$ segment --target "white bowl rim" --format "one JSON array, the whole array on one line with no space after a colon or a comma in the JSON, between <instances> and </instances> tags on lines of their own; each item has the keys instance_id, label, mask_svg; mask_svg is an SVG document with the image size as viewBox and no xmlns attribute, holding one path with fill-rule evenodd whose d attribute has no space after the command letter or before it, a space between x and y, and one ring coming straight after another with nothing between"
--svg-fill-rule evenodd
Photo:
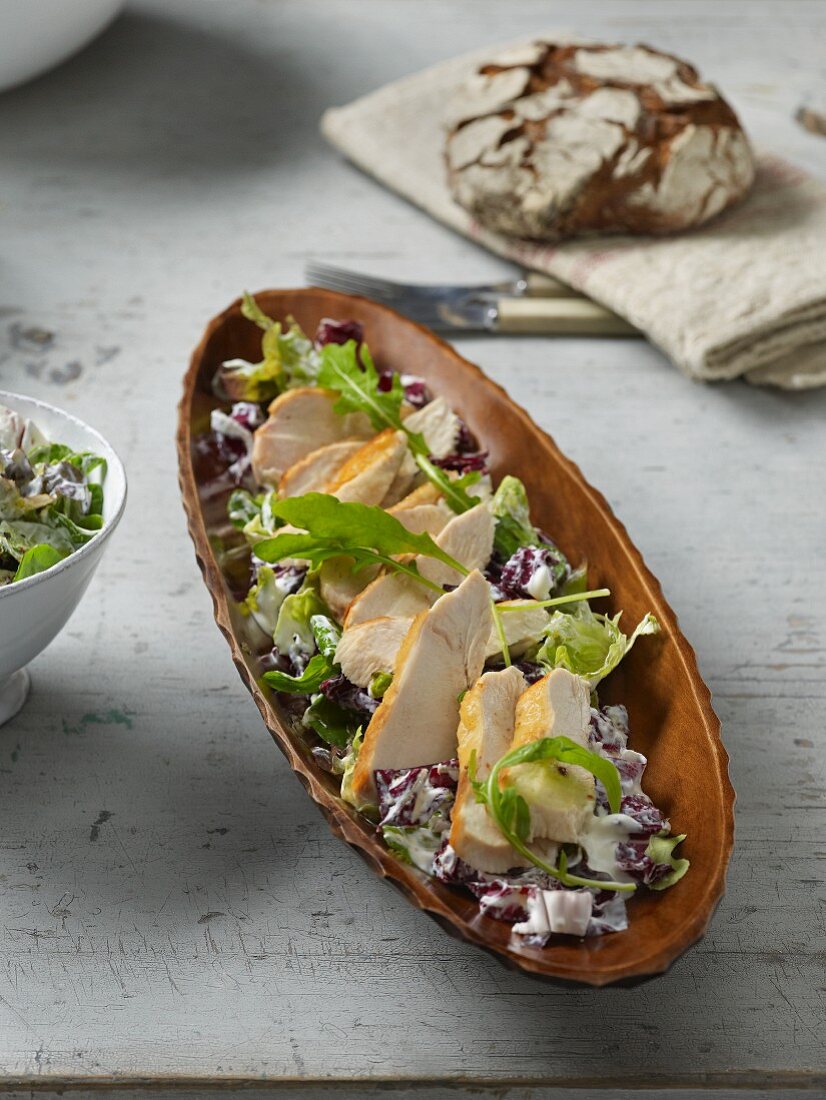
<instances>
[{"instance_id":1,"label":"white bowl rim","mask_svg":"<svg viewBox=\"0 0 826 1100\"><path fill-rule=\"evenodd\" d=\"M84 544L61 561L41 572L17 582L0 586L0 601L14 593L33 587L66 570L93 551L95 547L106 541L120 521L125 507L127 495L127 483L125 469L116 451L101 433L76 416L59 407L38 399L10 391L0 390L0 404L6 404L7 398L9 407L14 408L14 401L18 400L33 405L68 421L72 422L102 444L104 449L110 453L114 461L110 463L120 474L123 490L111 519Z\"/></svg>"}]
</instances>

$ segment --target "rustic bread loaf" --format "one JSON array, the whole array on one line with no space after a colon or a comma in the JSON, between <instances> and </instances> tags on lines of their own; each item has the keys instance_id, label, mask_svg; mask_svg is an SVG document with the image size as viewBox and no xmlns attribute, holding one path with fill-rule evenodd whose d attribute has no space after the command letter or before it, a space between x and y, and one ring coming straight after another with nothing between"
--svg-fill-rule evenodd
<instances>
[{"instance_id":1,"label":"rustic bread loaf","mask_svg":"<svg viewBox=\"0 0 826 1100\"><path fill-rule=\"evenodd\" d=\"M506 51L477 69L458 92L448 111L446 151L449 181L455 199L484 226L507 235L552 240L589 233L666 234L702 224L742 197L753 182L754 164L749 144L731 106L687 62L645 46L602 45L581 42L538 41Z\"/></svg>"}]
</instances>

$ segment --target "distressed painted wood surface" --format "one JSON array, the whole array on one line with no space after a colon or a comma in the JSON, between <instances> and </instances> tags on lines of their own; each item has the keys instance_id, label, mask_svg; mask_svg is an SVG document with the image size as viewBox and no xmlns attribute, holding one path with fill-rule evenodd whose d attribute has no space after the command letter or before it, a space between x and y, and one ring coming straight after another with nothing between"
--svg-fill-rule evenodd
<instances>
[{"instance_id":1,"label":"distressed painted wood surface","mask_svg":"<svg viewBox=\"0 0 826 1100\"><path fill-rule=\"evenodd\" d=\"M734 385L711 389L688 383L639 340L463 339L460 349L510 390L607 495L664 585L713 689L739 795L736 846L727 895L706 939L664 977L633 991L555 989L509 973L470 947L455 943L371 874L327 829L275 751L217 633L185 530L175 482L173 432L181 372L206 319L246 287L298 284L310 255L400 277L466 279L498 274L504 267L379 188L326 150L314 127L322 109L460 49L556 25L614 39L639 39L686 54L724 86L757 141L826 177L826 142L793 122L793 111L822 80L823 8L808 3L492 3L487 0L286 0L282 2L139 2L95 45L56 72L0 99L0 383L75 409L108 435L127 463L131 491L127 515L79 612L58 641L34 664L30 705L0 737L0 1087L95 1080L358 1081L680 1086L824 1089L824 648L826 644L826 393L786 395Z\"/></svg>"}]
</instances>

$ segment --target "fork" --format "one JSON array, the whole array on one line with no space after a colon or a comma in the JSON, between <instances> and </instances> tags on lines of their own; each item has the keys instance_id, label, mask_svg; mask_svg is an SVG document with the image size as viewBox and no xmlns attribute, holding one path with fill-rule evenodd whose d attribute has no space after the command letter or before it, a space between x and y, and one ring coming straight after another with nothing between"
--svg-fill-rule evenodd
<instances>
[{"instance_id":1,"label":"fork","mask_svg":"<svg viewBox=\"0 0 826 1100\"><path fill-rule=\"evenodd\" d=\"M385 302L404 300L435 299L448 302L468 298L478 300L507 297L515 298L530 297L557 298L583 297L572 288L550 276L529 272L516 279L493 283L465 285L459 284L430 284L404 283L376 277L316 261L308 261L304 273L309 284L324 288L368 297Z\"/></svg>"},{"instance_id":2,"label":"fork","mask_svg":"<svg viewBox=\"0 0 826 1100\"><path fill-rule=\"evenodd\" d=\"M414 321L439 331L463 331L558 335L616 336L639 335L627 321L549 276L527 273L514 280L475 285L399 283L313 261L305 266L308 284L336 291L360 295L395 309Z\"/></svg>"}]
</instances>

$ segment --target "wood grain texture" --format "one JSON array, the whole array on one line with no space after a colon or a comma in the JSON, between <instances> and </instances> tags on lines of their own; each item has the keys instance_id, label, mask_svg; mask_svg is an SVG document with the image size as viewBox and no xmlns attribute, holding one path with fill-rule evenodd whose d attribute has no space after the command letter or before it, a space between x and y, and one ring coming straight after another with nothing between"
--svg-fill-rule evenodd
<instances>
[{"instance_id":1,"label":"wood grain texture","mask_svg":"<svg viewBox=\"0 0 826 1100\"><path fill-rule=\"evenodd\" d=\"M542 949L525 945L506 924L479 916L477 904L464 889L447 887L396 859L377 836L374 827L338 797L338 781L311 759L306 739L296 732L271 692L259 686L264 667L236 601L241 597L221 563L231 529L225 514L229 491L216 493L213 470L201 476L195 442L208 428L211 410L223 406L214 396L213 381L223 360L237 358L255 362L260 352L260 330L242 316L239 299L209 323L184 379L177 437L180 486L197 560L214 603L217 625L228 641L235 664L275 740L335 834L349 843L378 874L389 879L451 934L494 952L503 962L540 977L561 979L597 986L640 979L660 973L702 935L722 895L733 839L733 794L718 721L692 651L660 587L601 494L586 483L579 470L506 394L441 339L383 306L361 298L319 289L256 292L256 301L266 314L284 323L292 317L310 334L326 316L360 321L378 369L417 374L462 417L487 453L494 484L510 473L526 484L534 522L552 536L571 562L588 561L590 586L611 588L611 614L618 609L633 623L652 610L663 630L657 640L634 649L600 690L601 701L627 705L632 733L629 744L649 757L645 789L670 820L674 832L689 834L681 853L692 861L692 870L678 885L664 893L641 892L629 905L629 929L621 934L577 941L561 936Z\"/></svg>"},{"instance_id":2,"label":"wood grain texture","mask_svg":"<svg viewBox=\"0 0 826 1100\"><path fill-rule=\"evenodd\" d=\"M299 284L309 256L402 279L502 279L511 269L429 221L334 157L315 132L320 111L445 56L556 24L610 40L638 39L688 56L721 85L755 140L826 179L826 143L792 120L822 67L822 6L803 2L555 3L539 0L276 0L139 0L103 38L52 75L2 97L2 262L0 266L0 385L61 403L104 431L129 467L130 505L76 618L34 665L31 702L0 740L0 1083L258 1080L273 1088L302 1079L342 1086L349 1080L526 1082L616 1088L735 1089L750 1100L780 1086L826 1092L823 1022L826 1009L826 852L826 567L823 502L825 394L781 395L746 387L689 385L656 351L639 340L464 339L459 351L505 388L601 488L663 585L712 690L738 794L736 841L726 895L706 937L665 975L636 989L561 989L510 972L471 945L453 942L339 845L262 731L260 716L233 670L193 560L175 480L175 410L182 373L205 320L246 287Z\"/></svg>"}]
</instances>

